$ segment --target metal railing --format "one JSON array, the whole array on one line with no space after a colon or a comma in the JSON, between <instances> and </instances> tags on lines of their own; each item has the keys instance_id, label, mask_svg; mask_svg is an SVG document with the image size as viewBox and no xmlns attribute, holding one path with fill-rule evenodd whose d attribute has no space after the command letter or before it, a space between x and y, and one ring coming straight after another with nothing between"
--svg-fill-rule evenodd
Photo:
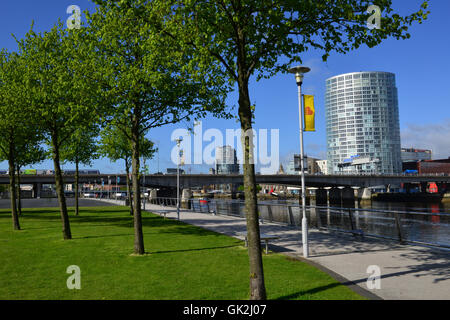
<instances>
[{"instance_id":1,"label":"metal railing","mask_svg":"<svg viewBox=\"0 0 450 320\"><path fill-rule=\"evenodd\" d=\"M403 211L372 209L314 206L306 206L306 213L308 221L310 227L320 229L348 233L352 234L356 237L375 237L393 240L403 243L413 243L450 248L450 213L435 213L412 211ZM265 201L258 201L258 211L261 223L268 222L292 226L301 226L301 205L292 203L276 203ZM221 215L235 216L245 218L245 201L238 200L208 199L210 200L191 199L180 202L180 206L196 212ZM165 206L176 207L177 198L156 198L148 202Z\"/></svg>"}]
</instances>

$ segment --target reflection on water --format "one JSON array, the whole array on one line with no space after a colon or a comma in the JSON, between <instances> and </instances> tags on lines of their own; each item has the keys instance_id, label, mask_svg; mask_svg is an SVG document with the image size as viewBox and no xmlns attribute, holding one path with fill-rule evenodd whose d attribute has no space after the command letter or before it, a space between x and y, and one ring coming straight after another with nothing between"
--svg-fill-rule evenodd
<instances>
[{"instance_id":1,"label":"reflection on water","mask_svg":"<svg viewBox=\"0 0 450 320\"><path fill-rule=\"evenodd\" d=\"M367 202L360 202L358 207L363 208L382 209L387 210L410 211L414 211L434 213L450 213L450 201L441 202L437 203L426 203L404 202L390 202L372 201Z\"/></svg>"}]
</instances>

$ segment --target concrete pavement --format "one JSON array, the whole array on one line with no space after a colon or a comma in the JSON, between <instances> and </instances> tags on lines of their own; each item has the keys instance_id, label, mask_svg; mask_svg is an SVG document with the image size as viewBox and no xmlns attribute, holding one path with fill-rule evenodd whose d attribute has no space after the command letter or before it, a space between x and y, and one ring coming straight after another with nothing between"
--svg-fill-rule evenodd
<instances>
[{"instance_id":1,"label":"concrete pavement","mask_svg":"<svg viewBox=\"0 0 450 320\"><path fill-rule=\"evenodd\" d=\"M448 250L411 245L401 245L393 241L370 238L359 239L351 235L310 229L309 234L310 257L305 260L328 272L338 280L347 284L354 285L360 293L369 292L368 296L372 298L409 300L414 299L450 299L450 251ZM193 212L188 210L181 210L180 217L181 221L243 240L241 233L246 231L246 222L244 218ZM270 241L269 249L302 259L301 229L278 224L264 222L260 225L261 233L279 236L279 239ZM368 270L369 266L378 266L381 273L380 288L369 288L367 281L369 276L375 275L373 270ZM168 210L167 218L177 218L176 209L157 205L147 204L145 210L156 212L162 210Z\"/></svg>"}]
</instances>

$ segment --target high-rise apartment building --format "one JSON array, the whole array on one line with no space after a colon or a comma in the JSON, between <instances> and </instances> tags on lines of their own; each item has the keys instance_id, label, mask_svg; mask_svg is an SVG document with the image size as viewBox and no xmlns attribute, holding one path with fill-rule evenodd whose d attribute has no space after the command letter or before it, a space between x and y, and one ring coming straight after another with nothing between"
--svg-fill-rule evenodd
<instances>
[{"instance_id":1,"label":"high-rise apartment building","mask_svg":"<svg viewBox=\"0 0 450 320\"><path fill-rule=\"evenodd\" d=\"M239 174L239 165L237 161L236 150L229 146L216 147L216 174Z\"/></svg>"},{"instance_id":2,"label":"high-rise apartment building","mask_svg":"<svg viewBox=\"0 0 450 320\"><path fill-rule=\"evenodd\" d=\"M398 98L394 74L386 72L355 72L332 77L326 80L326 102L327 154L328 173L378 173L385 174L400 173L402 169L400 137Z\"/></svg>"}]
</instances>

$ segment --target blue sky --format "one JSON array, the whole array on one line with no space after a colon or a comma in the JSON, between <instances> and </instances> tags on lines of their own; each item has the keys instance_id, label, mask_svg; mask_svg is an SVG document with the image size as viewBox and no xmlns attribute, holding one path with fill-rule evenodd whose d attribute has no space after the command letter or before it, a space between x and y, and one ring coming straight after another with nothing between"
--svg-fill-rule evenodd
<instances>
[{"instance_id":1,"label":"blue sky","mask_svg":"<svg viewBox=\"0 0 450 320\"><path fill-rule=\"evenodd\" d=\"M325 79L343 73L362 71L385 71L395 73L399 94L400 124L403 147L432 148L435 158L446 158L450 156L450 42L449 31L450 0L431 0L429 8L431 12L427 21L421 25L416 24L410 29L411 39L398 41L390 39L374 49L364 47L344 55L332 54L326 63L322 62L320 53L312 51L302 55L303 64L313 69L305 77L302 93L315 95L316 115L316 132L309 132L304 135L305 151L308 155L322 158L326 157L326 139L324 105ZM298 153L300 148L297 91L293 75L279 75L257 82L253 79L250 85L251 100L256 106L255 129L279 129L280 143L279 149L281 162L284 166L294 153ZM0 46L15 51L17 47L11 33L21 38L29 29L33 19L37 30L46 30L51 28L59 17L65 22L68 17L66 10L69 5L76 4L83 10L93 11L94 5L88 0L18 0L14 1L2 1L0 13ZM170 156L175 144L170 138L176 128L185 128L186 123L151 130L148 137L159 144L160 153L150 163L150 172L163 171L168 167L174 167ZM238 129L240 125L234 120L220 120L210 116L202 120L203 131L216 128L225 134L225 129ZM394 9L403 14L408 14L419 8L421 0L393 0ZM112 163L107 159L95 160L93 167L107 173L123 171L123 163ZM210 165L193 165L187 170L193 173L207 172ZM230 105L237 105L237 93L231 93L228 100ZM53 168L51 161L46 161L33 168ZM73 168L72 164L65 164L64 169ZM7 164L2 162L0 168L6 168ZM210 142L203 142L204 146Z\"/></svg>"}]
</instances>

